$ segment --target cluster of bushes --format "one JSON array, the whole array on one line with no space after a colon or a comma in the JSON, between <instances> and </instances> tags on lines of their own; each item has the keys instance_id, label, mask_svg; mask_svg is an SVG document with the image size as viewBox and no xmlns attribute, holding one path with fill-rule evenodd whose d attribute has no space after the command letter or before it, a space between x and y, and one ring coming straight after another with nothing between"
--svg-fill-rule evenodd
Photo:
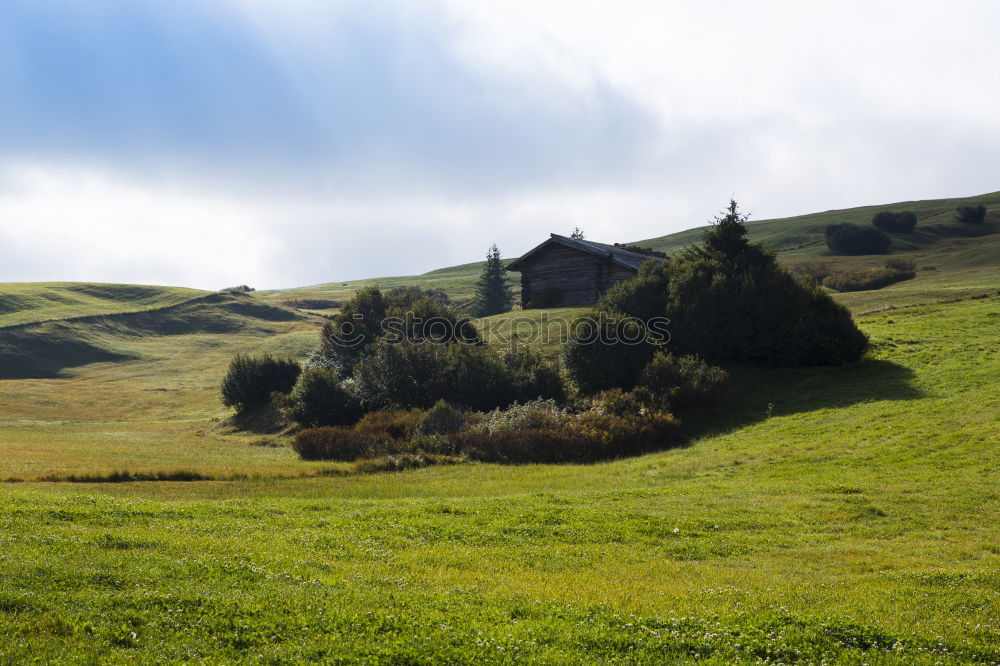
<instances>
[{"instance_id":1,"label":"cluster of bushes","mask_svg":"<svg viewBox=\"0 0 1000 666\"><path fill-rule=\"evenodd\" d=\"M298 433L293 446L303 459L346 461L404 455L459 456L473 460L508 463L585 462L625 456L675 445L681 439L680 421L673 415L678 412L691 413L717 403L728 381L728 373L695 357L676 357L658 352L642 370L634 388L627 392L618 387L568 406L565 400L538 398L487 411L461 408L442 399L427 410L417 408L371 410L354 423L312 428Z\"/></svg>"},{"instance_id":2,"label":"cluster of bushes","mask_svg":"<svg viewBox=\"0 0 1000 666\"><path fill-rule=\"evenodd\" d=\"M390 409L428 408L440 399L467 409L484 411L538 398L565 401L568 392L559 366L527 348L492 348L482 343L473 324L441 300L418 289L398 289L385 295L375 287L361 290L323 331L321 352L311 359L303 373L295 361L240 355L233 359L222 387L223 403L242 413L268 404L275 393L283 396L279 402L289 418L307 427L354 424L364 413Z\"/></svg>"},{"instance_id":3,"label":"cluster of bushes","mask_svg":"<svg viewBox=\"0 0 1000 666\"><path fill-rule=\"evenodd\" d=\"M749 361L775 365L813 365L840 364L858 359L867 347L867 338L856 326L848 311L820 288L797 279L780 267L773 254L747 240L745 219L732 201L729 210L705 233L703 245L679 253L668 262L646 262L634 279L614 286L600 300L597 308L611 319L628 315L643 323L669 320L669 349L677 354L698 356L710 362ZM614 376L618 386L627 388L634 383L654 352L646 344L618 345L607 351L602 345L572 345L572 339L563 356L567 372L579 385L593 389L604 388L589 378Z\"/></svg>"},{"instance_id":4,"label":"cluster of bushes","mask_svg":"<svg viewBox=\"0 0 1000 666\"><path fill-rule=\"evenodd\" d=\"M879 229L885 232L892 233L908 233L913 231L918 221L916 214L910 211L899 212L887 211L882 211L874 215L872 219L872 224Z\"/></svg>"},{"instance_id":5,"label":"cluster of bushes","mask_svg":"<svg viewBox=\"0 0 1000 666\"><path fill-rule=\"evenodd\" d=\"M408 455L460 457L476 461L506 463L581 463L626 456L676 445L680 440L680 423L675 417L619 392L593 400L583 411L570 412L551 400L538 400L490 412L463 412L442 401L427 411L417 410L404 412L396 411L378 412L377 421L388 427L374 428L362 421L353 427L337 426L304 430L295 437L293 447L303 459L350 461ZM400 430L391 426L415 420L411 427Z\"/></svg>"},{"instance_id":6,"label":"cluster of bushes","mask_svg":"<svg viewBox=\"0 0 1000 666\"><path fill-rule=\"evenodd\" d=\"M840 272L832 273L823 280L823 286L839 292L874 290L902 281L912 279L916 276L915 269L915 263L908 259L896 257L885 260L883 268Z\"/></svg>"},{"instance_id":7,"label":"cluster of bushes","mask_svg":"<svg viewBox=\"0 0 1000 666\"><path fill-rule=\"evenodd\" d=\"M976 206L961 206L956 209L956 218L959 222L974 224L982 224L986 218L987 209L983 204Z\"/></svg>"},{"instance_id":8,"label":"cluster of bushes","mask_svg":"<svg viewBox=\"0 0 1000 666\"><path fill-rule=\"evenodd\" d=\"M817 285L822 284L823 280L834 272L828 263L819 261L801 261L791 265L788 270L792 276L800 280L806 280Z\"/></svg>"},{"instance_id":9,"label":"cluster of bushes","mask_svg":"<svg viewBox=\"0 0 1000 666\"><path fill-rule=\"evenodd\" d=\"M834 253L845 255L884 254L888 252L891 245L891 239L886 233L873 227L865 227L852 223L828 224L824 233L827 245Z\"/></svg>"},{"instance_id":10,"label":"cluster of bushes","mask_svg":"<svg viewBox=\"0 0 1000 666\"><path fill-rule=\"evenodd\" d=\"M565 389L561 374L555 364L526 348L500 350L483 345L419 343L379 341L370 347L354 368L351 378L352 392L366 411L390 408L427 407L442 399L469 409L486 410L540 397L561 400L565 398Z\"/></svg>"},{"instance_id":11,"label":"cluster of bushes","mask_svg":"<svg viewBox=\"0 0 1000 666\"><path fill-rule=\"evenodd\" d=\"M886 260L884 263L884 268L905 271L914 271L916 267L915 261L899 257L894 257Z\"/></svg>"},{"instance_id":12,"label":"cluster of bushes","mask_svg":"<svg viewBox=\"0 0 1000 666\"><path fill-rule=\"evenodd\" d=\"M730 376L713 362L748 361L779 365L839 364L859 359L868 343L846 310L815 284L794 277L779 266L773 253L747 241L746 219L733 203L705 234L702 246L691 248L664 262L645 262L634 279L617 284L604 295L593 311L573 322L559 365L526 348L501 349L484 346L474 325L447 303L415 288L382 293L378 288L362 289L323 330L321 350L301 373L273 359L237 357L224 384L224 401L234 406L258 404L277 392L288 416L308 428L297 435L293 446L302 458L314 460L379 460L371 469L400 469L452 458L511 463L591 461L629 455L674 445L681 439L680 417L716 405ZM886 270L909 270L898 265Z\"/></svg>"},{"instance_id":13,"label":"cluster of bushes","mask_svg":"<svg viewBox=\"0 0 1000 666\"><path fill-rule=\"evenodd\" d=\"M888 268L883 268L835 273L824 280L823 285L836 291L843 292L874 290L902 281L914 278L916 273L911 270L903 270Z\"/></svg>"}]
</instances>

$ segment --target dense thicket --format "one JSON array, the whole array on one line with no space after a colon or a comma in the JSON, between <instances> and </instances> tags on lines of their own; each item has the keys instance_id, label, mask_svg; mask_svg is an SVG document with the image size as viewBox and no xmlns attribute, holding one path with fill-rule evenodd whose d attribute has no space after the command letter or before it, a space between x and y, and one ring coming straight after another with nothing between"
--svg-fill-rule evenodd
<instances>
[{"instance_id":1,"label":"dense thicket","mask_svg":"<svg viewBox=\"0 0 1000 666\"><path fill-rule=\"evenodd\" d=\"M565 393L558 367L527 349L502 352L492 348L467 344L395 343L381 341L371 346L353 372L353 391L366 410L411 407L427 407L440 400L471 409L487 410L505 406L515 401L539 398L564 399Z\"/></svg>"},{"instance_id":2,"label":"dense thicket","mask_svg":"<svg viewBox=\"0 0 1000 666\"><path fill-rule=\"evenodd\" d=\"M631 389L635 384L641 371L653 356L655 347L648 338L645 326L638 319L616 312L593 310L577 318L571 325L568 339L563 348L562 360L568 374L580 391L589 394L612 388Z\"/></svg>"},{"instance_id":3,"label":"dense thicket","mask_svg":"<svg viewBox=\"0 0 1000 666\"><path fill-rule=\"evenodd\" d=\"M222 383L221 396L224 405L235 408L239 414L268 403L272 393L287 393L291 391L302 370L296 361L288 359L279 359L267 354L254 356L245 354L237 354L232 360Z\"/></svg>"},{"instance_id":4,"label":"dense thicket","mask_svg":"<svg viewBox=\"0 0 1000 666\"><path fill-rule=\"evenodd\" d=\"M711 361L738 360L783 365L838 364L858 359L867 346L867 339L855 325L848 311L817 286L796 280L779 266L773 254L747 240L746 218L732 201L727 211L705 233L702 245L683 251L664 264L643 266L636 278L609 291L598 306L606 315L625 314L644 320L659 313L669 319L669 349L675 353L696 355ZM638 373L650 359L651 351L638 346L615 350L615 354L629 357L605 360L613 354L600 346L579 346L564 353L571 375L584 378L582 389L599 387L599 373L591 380L588 366L617 370L616 385L626 387L638 380ZM654 340L654 346L663 347L663 343Z\"/></svg>"},{"instance_id":5,"label":"dense thicket","mask_svg":"<svg viewBox=\"0 0 1000 666\"><path fill-rule=\"evenodd\" d=\"M824 232L827 245L833 252L844 255L885 254L891 246L891 238L880 230L873 227L864 227L851 223L829 224Z\"/></svg>"},{"instance_id":6,"label":"dense thicket","mask_svg":"<svg viewBox=\"0 0 1000 666\"><path fill-rule=\"evenodd\" d=\"M910 211L897 212L889 211L882 211L874 215L872 219L872 224L879 229L885 232L907 233L913 231L918 221L916 214Z\"/></svg>"},{"instance_id":7,"label":"dense thicket","mask_svg":"<svg viewBox=\"0 0 1000 666\"><path fill-rule=\"evenodd\" d=\"M956 209L956 219L963 223L980 224L984 222L986 216L987 210L983 204L976 206L961 206Z\"/></svg>"},{"instance_id":8,"label":"dense thicket","mask_svg":"<svg viewBox=\"0 0 1000 666\"><path fill-rule=\"evenodd\" d=\"M334 369L343 377L349 376L367 348L375 342L384 338L390 342L416 342L431 341L445 343L457 341L476 343L479 338L477 329L469 319L452 307L434 291L423 291L417 288L394 289L385 295L378 287L364 287L343 306L339 315L323 328L319 362Z\"/></svg>"},{"instance_id":9,"label":"dense thicket","mask_svg":"<svg viewBox=\"0 0 1000 666\"><path fill-rule=\"evenodd\" d=\"M306 369L301 375L289 397L288 417L307 427L353 424L361 415L361 408L353 394L343 388L338 374L332 369L320 367Z\"/></svg>"},{"instance_id":10,"label":"dense thicket","mask_svg":"<svg viewBox=\"0 0 1000 666\"><path fill-rule=\"evenodd\" d=\"M875 290L902 281L914 278L916 274L913 270L884 268L843 272L833 274L825 278L823 282L824 286L837 291L844 292L870 290Z\"/></svg>"}]
</instances>

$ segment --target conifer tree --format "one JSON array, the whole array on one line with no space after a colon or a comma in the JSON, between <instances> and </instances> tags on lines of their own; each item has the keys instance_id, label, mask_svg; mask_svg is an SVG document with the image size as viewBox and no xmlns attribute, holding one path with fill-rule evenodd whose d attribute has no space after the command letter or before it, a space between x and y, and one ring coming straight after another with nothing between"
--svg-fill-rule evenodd
<instances>
[{"instance_id":1,"label":"conifer tree","mask_svg":"<svg viewBox=\"0 0 1000 666\"><path fill-rule=\"evenodd\" d=\"M493 244L489 249L483 271L477 283L474 304L475 316L486 316L511 311L513 298L510 288L506 285L504 269L497 246Z\"/></svg>"}]
</instances>

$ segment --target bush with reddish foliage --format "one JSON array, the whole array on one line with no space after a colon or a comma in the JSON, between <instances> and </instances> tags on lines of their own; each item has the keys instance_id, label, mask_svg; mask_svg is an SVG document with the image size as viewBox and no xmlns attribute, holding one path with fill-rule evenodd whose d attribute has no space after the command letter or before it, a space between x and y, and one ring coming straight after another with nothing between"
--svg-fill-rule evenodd
<instances>
[{"instance_id":1,"label":"bush with reddish foliage","mask_svg":"<svg viewBox=\"0 0 1000 666\"><path fill-rule=\"evenodd\" d=\"M709 364L697 356L676 356L669 354L657 353L640 375L639 386L648 390L658 405L664 408L695 408L714 404L721 396L728 382L729 376L725 370Z\"/></svg>"},{"instance_id":2,"label":"bush with reddish foliage","mask_svg":"<svg viewBox=\"0 0 1000 666\"><path fill-rule=\"evenodd\" d=\"M913 279L916 275L913 270L886 269L875 269L838 273L829 276L823 282L823 286L841 292L845 292L869 290L875 290L902 281Z\"/></svg>"},{"instance_id":3,"label":"bush with reddish foliage","mask_svg":"<svg viewBox=\"0 0 1000 666\"><path fill-rule=\"evenodd\" d=\"M672 415L656 411L621 416L595 409L585 412L560 426L490 431L482 430L453 434L450 439L454 450L463 453L473 460L513 464L522 463L585 463L622 457L665 448L678 444L680 440L679 423Z\"/></svg>"},{"instance_id":4,"label":"bush with reddish foliage","mask_svg":"<svg viewBox=\"0 0 1000 666\"><path fill-rule=\"evenodd\" d=\"M349 461L378 454L382 448L382 438L372 433L362 432L339 426L330 426L303 430L295 436L292 447L303 460L326 460Z\"/></svg>"},{"instance_id":5,"label":"bush with reddish foliage","mask_svg":"<svg viewBox=\"0 0 1000 666\"><path fill-rule=\"evenodd\" d=\"M396 440L410 439L414 434L417 426L425 416L425 411L414 408L409 410L384 410L369 412L355 424L354 429L358 432Z\"/></svg>"}]
</instances>

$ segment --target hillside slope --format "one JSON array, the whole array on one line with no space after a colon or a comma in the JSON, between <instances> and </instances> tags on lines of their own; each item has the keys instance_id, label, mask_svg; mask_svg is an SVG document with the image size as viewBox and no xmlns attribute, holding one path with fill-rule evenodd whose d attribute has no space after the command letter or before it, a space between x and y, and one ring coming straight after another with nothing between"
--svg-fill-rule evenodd
<instances>
[{"instance_id":1,"label":"hillside slope","mask_svg":"<svg viewBox=\"0 0 1000 666\"><path fill-rule=\"evenodd\" d=\"M206 293L195 289L142 285L89 283L0 283L0 327L79 316L139 311L174 305Z\"/></svg>"},{"instance_id":2,"label":"hillside slope","mask_svg":"<svg viewBox=\"0 0 1000 666\"><path fill-rule=\"evenodd\" d=\"M748 225L750 238L777 251L783 263L820 259L839 269L880 267L885 258L881 256L859 257L832 257L824 244L823 231L828 224L847 222L869 224L873 214L883 210L910 210L918 215L919 221L915 232L910 234L893 234L893 254L913 259L919 265L947 271L991 267L999 270L992 275L1000 285L1000 192L971 197L903 202L830 211L779 219L752 221ZM475 283L482 269L482 261L434 270L420 275L385 277L260 292L264 298L279 302L304 298L347 300L360 286L377 285L383 288L410 285L444 290L456 303L463 304L471 301ZM685 247L699 242L706 227L702 226L669 235L637 241L633 244L672 254ZM985 204L990 210L987 224L980 226L960 224L953 219L956 206ZM519 288L518 275L513 274L509 283L516 292Z\"/></svg>"},{"instance_id":3,"label":"hillside slope","mask_svg":"<svg viewBox=\"0 0 1000 666\"><path fill-rule=\"evenodd\" d=\"M112 314L94 314L0 327L0 379L13 379L57 377L63 369L99 362L124 361L133 358L125 350L129 340L153 337L204 334L227 334L258 335L274 332L273 323L305 319L302 314L243 295L212 293L187 299L177 304L142 310Z\"/></svg>"}]
</instances>

